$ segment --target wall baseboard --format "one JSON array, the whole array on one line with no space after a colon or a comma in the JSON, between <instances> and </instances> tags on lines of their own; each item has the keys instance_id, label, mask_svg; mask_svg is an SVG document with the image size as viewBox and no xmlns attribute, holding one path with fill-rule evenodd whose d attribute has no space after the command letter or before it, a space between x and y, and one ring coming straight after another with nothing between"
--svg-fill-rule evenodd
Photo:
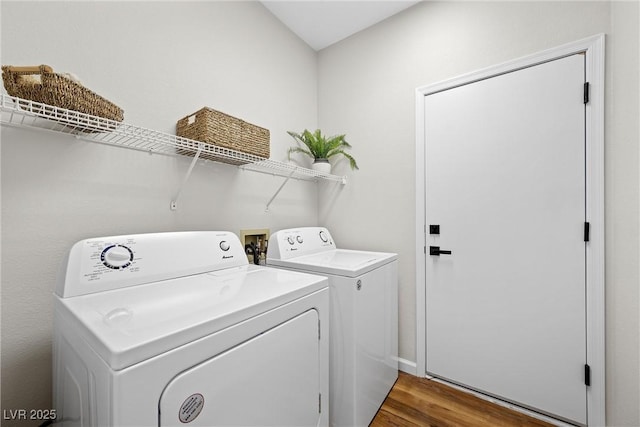
<instances>
[{"instance_id":1,"label":"wall baseboard","mask_svg":"<svg viewBox=\"0 0 640 427\"><path fill-rule=\"evenodd\" d=\"M416 362L410 361L402 358L398 358L398 366L399 370L408 374L415 376L419 376L417 372L417 366Z\"/></svg>"}]
</instances>

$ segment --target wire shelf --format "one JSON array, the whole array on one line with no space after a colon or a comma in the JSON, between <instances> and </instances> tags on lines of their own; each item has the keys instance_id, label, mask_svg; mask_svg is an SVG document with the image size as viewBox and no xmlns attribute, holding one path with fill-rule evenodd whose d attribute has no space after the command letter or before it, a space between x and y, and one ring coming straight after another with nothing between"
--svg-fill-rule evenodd
<instances>
[{"instance_id":1,"label":"wire shelf","mask_svg":"<svg viewBox=\"0 0 640 427\"><path fill-rule=\"evenodd\" d=\"M290 178L302 180L325 180L339 182L346 185L346 177L323 173L291 164L280 162L268 159L240 166L241 169L268 174L290 177Z\"/></svg>"},{"instance_id":2,"label":"wire shelf","mask_svg":"<svg viewBox=\"0 0 640 427\"><path fill-rule=\"evenodd\" d=\"M346 183L345 177L322 173L290 164L279 162L249 154L133 125L123 122L119 122L4 94L0 94L1 125L28 128L75 135L79 139L142 151L177 156L194 156L198 154L202 158L216 160L237 165L242 169L302 180L325 180Z\"/></svg>"}]
</instances>

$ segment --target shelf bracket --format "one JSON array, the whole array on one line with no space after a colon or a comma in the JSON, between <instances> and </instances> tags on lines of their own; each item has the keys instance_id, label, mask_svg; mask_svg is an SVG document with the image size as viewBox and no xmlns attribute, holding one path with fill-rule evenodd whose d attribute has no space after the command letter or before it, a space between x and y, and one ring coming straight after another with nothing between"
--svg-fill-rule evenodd
<instances>
[{"instance_id":1,"label":"shelf bracket","mask_svg":"<svg viewBox=\"0 0 640 427\"><path fill-rule=\"evenodd\" d=\"M267 203L266 206L265 212L269 212L269 207L284 187L293 175L295 173L295 169L291 171L284 181L276 191L275 193L270 199Z\"/></svg>"},{"instance_id":2,"label":"shelf bracket","mask_svg":"<svg viewBox=\"0 0 640 427\"><path fill-rule=\"evenodd\" d=\"M178 191L175 196L171 202L170 207L171 210L177 210L177 201L194 168L197 161L202 151L202 143L199 143L197 150L191 163L185 175Z\"/></svg>"}]
</instances>

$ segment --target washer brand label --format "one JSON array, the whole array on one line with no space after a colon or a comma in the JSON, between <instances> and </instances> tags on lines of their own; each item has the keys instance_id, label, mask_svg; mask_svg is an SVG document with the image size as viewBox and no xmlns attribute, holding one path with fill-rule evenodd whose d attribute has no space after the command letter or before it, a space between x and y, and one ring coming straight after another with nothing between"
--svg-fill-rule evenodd
<instances>
[{"instance_id":1,"label":"washer brand label","mask_svg":"<svg viewBox=\"0 0 640 427\"><path fill-rule=\"evenodd\" d=\"M204 406L204 398L202 394L196 393L188 397L183 403L179 411L179 420L183 423L189 423L197 418Z\"/></svg>"}]
</instances>

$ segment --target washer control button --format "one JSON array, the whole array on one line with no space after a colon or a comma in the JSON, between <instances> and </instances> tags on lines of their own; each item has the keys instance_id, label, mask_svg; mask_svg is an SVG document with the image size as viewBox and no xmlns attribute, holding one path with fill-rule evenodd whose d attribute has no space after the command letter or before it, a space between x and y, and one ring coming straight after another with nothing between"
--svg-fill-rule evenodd
<instances>
[{"instance_id":1,"label":"washer control button","mask_svg":"<svg viewBox=\"0 0 640 427\"><path fill-rule=\"evenodd\" d=\"M226 241L221 241L219 245L220 249L223 251L228 251L230 248L230 244Z\"/></svg>"}]
</instances>

